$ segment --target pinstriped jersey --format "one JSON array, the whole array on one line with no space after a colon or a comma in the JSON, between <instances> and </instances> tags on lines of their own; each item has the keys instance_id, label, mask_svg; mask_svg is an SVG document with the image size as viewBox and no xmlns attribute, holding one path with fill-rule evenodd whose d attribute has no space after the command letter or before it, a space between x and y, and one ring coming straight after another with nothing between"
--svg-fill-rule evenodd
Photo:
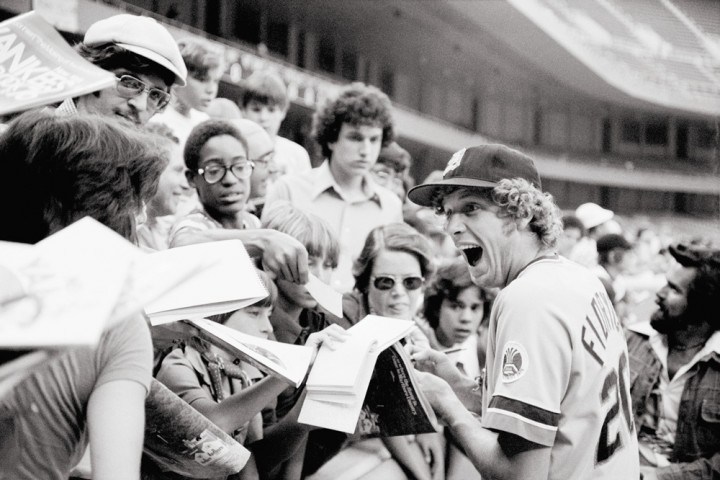
<instances>
[{"instance_id":1,"label":"pinstriped jersey","mask_svg":"<svg viewBox=\"0 0 720 480\"><path fill-rule=\"evenodd\" d=\"M512 433L538 445L552 447L549 479L639 479L638 450L630 405L627 348L620 323L602 285L590 271L561 257L541 259L531 264L498 295L491 314L483 402L483 426L492 430Z\"/></svg>"}]
</instances>

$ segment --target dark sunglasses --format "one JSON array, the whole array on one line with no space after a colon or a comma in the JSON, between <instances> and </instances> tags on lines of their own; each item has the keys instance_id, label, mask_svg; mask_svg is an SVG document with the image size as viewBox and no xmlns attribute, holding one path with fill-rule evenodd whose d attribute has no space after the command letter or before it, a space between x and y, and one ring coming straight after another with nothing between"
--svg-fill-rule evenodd
<instances>
[{"instance_id":1,"label":"dark sunglasses","mask_svg":"<svg viewBox=\"0 0 720 480\"><path fill-rule=\"evenodd\" d=\"M379 276L373 277L372 281L375 288L379 290L390 290L395 286L396 280L390 276ZM416 290L422 286L425 278L419 277L406 277L401 281L404 288L409 291Z\"/></svg>"}]
</instances>

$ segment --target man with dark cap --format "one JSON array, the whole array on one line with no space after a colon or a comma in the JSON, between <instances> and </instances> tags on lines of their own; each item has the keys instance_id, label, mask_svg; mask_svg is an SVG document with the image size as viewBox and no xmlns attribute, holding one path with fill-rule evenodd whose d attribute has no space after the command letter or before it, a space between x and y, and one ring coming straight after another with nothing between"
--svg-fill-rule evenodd
<instances>
[{"instance_id":1,"label":"man with dark cap","mask_svg":"<svg viewBox=\"0 0 720 480\"><path fill-rule=\"evenodd\" d=\"M669 251L681 266L667 274L667 283L657 294L658 309L653 314L649 323L637 323L630 326L627 334L632 382L630 386L633 411L638 432L643 479L715 479L720 477L720 251L680 245L670 246Z\"/></svg>"},{"instance_id":2,"label":"man with dark cap","mask_svg":"<svg viewBox=\"0 0 720 480\"><path fill-rule=\"evenodd\" d=\"M442 353L425 350L412 353L418 367L435 374L420 374L421 385L433 406L483 477L502 479L602 479L639 478L637 442L629 402L627 352L623 332L604 288L590 271L556 254L554 248L561 229L559 210L549 194L541 192L540 179L532 158L502 145L483 145L460 150L452 156L440 181L417 186L409 192L410 201L434 208L445 220L445 229L466 259L474 282L484 288L501 287L492 309L488 333L486 376L473 386ZM479 422L468 409L483 415Z\"/></svg>"},{"instance_id":3,"label":"man with dark cap","mask_svg":"<svg viewBox=\"0 0 720 480\"><path fill-rule=\"evenodd\" d=\"M75 48L86 60L116 75L116 86L64 101L57 109L57 114L96 113L105 116L112 115L138 125L144 125L154 114L164 110L171 98L170 90L173 85L186 86L187 70L175 40L165 28L152 18L127 14L121 14L98 21L89 27L82 42Z\"/></svg>"},{"instance_id":4,"label":"man with dark cap","mask_svg":"<svg viewBox=\"0 0 720 480\"><path fill-rule=\"evenodd\" d=\"M631 257L632 246L623 235L610 233L602 236L597 240L596 244L598 259L598 265L594 270L607 290L609 296L619 313L618 307L625 299L627 288L624 281L623 275L627 273Z\"/></svg>"}]
</instances>

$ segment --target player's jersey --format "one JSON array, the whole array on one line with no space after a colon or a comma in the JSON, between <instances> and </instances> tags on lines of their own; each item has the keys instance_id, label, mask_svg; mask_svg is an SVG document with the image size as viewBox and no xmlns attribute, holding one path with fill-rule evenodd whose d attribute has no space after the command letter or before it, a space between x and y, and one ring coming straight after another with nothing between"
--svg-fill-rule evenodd
<instances>
[{"instance_id":1,"label":"player's jersey","mask_svg":"<svg viewBox=\"0 0 720 480\"><path fill-rule=\"evenodd\" d=\"M512 433L540 445L552 447L549 479L639 479L638 449L630 403L627 349L622 328L602 285L589 270L561 257L541 259L530 265L498 295L491 314L487 358L487 372L483 402L483 425L492 430Z\"/></svg>"}]
</instances>

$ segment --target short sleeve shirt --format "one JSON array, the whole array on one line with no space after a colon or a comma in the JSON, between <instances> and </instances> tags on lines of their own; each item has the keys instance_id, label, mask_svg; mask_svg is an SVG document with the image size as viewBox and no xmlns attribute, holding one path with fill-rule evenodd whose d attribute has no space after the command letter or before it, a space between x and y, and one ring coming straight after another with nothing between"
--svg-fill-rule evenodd
<instances>
[{"instance_id":1,"label":"short sleeve shirt","mask_svg":"<svg viewBox=\"0 0 720 480\"><path fill-rule=\"evenodd\" d=\"M538 445L552 447L549 479L600 479L639 478L638 449L630 404L627 350L621 325L601 283L588 269L560 257L541 259L530 265L499 294L491 312L487 358L487 374L483 399L483 425L492 430L511 433Z\"/></svg>"},{"instance_id":2,"label":"short sleeve shirt","mask_svg":"<svg viewBox=\"0 0 720 480\"><path fill-rule=\"evenodd\" d=\"M91 393L98 387L112 381L128 380L140 383L148 392L152 373L152 348L149 330L142 316L137 315L112 327L103 334L97 346L70 349L40 367L0 400L0 479L22 480L27 479L66 479L70 471L80 460L88 443L86 412Z\"/></svg>"},{"instance_id":3,"label":"short sleeve shirt","mask_svg":"<svg viewBox=\"0 0 720 480\"><path fill-rule=\"evenodd\" d=\"M203 209L197 209L192 212L176 220L170 230L168 237L168 243L171 248L177 246L179 239L182 235L195 233L203 231L219 229L224 228L221 223L214 219ZM243 229L247 229L260 228L260 220L250 213L244 212Z\"/></svg>"}]
</instances>

